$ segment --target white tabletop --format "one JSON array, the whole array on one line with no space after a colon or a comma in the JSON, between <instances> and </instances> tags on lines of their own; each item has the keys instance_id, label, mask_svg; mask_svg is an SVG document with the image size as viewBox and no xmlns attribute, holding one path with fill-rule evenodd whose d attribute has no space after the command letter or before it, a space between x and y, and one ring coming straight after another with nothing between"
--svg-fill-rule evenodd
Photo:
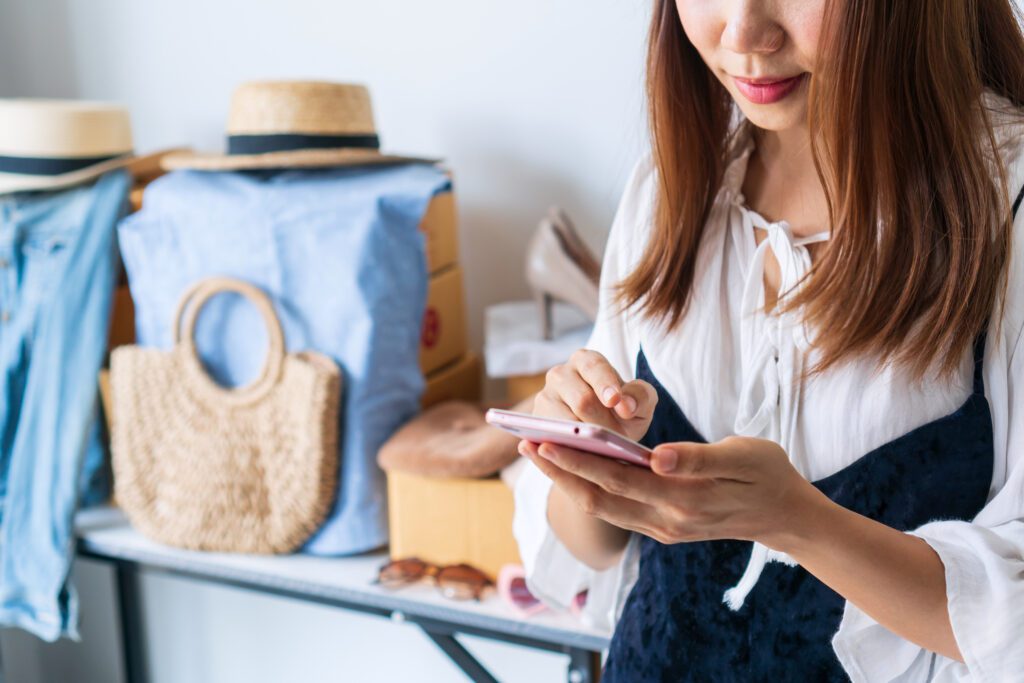
<instances>
[{"instance_id":1,"label":"white tabletop","mask_svg":"<svg viewBox=\"0 0 1024 683\"><path fill-rule=\"evenodd\" d=\"M491 630L508 635L539 640L558 645L595 650L607 649L610 637L608 632L588 627L573 615L548 611L528 617L520 616L492 591L480 602L447 599L430 583L411 584L398 589L386 589L372 583L379 568L388 558L385 551L347 557L329 558L300 555L264 556L190 551L161 545L142 536L131 527L118 509L98 508L80 512L75 522L81 548L91 554L113 559L134 562L146 568L175 572L197 578L231 583L259 590L282 591L314 600L332 600L390 611L397 620L405 616L434 619L458 626Z\"/></svg>"}]
</instances>

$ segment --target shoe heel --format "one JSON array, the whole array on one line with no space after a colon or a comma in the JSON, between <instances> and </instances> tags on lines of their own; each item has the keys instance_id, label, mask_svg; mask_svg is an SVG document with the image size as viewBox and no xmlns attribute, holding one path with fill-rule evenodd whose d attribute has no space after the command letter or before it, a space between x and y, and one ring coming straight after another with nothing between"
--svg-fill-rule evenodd
<instances>
[{"instance_id":1,"label":"shoe heel","mask_svg":"<svg viewBox=\"0 0 1024 683\"><path fill-rule=\"evenodd\" d=\"M551 340L553 337L553 307L554 299L548 292L540 291L534 291L534 297L537 303L541 324L542 336L544 340Z\"/></svg>"}]
</instances>

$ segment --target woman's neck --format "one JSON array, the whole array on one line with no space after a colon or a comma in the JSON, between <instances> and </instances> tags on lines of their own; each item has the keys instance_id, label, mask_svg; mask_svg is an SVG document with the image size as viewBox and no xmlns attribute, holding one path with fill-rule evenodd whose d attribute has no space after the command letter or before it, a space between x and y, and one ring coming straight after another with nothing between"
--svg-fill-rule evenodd
<instances>
[{"instance_id":1,"label":"woman's neck","mask_svg":"<svg viewBox=\"0 0 1024 683\"><path fill-rule=\"evenodd\" d=\"M748 206L770 221L786 220L796 236L810 235L827 229L827 207L825 193L815 169L807 127L780 131L754 130L755 149L749 160L742 190Z\"/></svg>"}]
</instances>

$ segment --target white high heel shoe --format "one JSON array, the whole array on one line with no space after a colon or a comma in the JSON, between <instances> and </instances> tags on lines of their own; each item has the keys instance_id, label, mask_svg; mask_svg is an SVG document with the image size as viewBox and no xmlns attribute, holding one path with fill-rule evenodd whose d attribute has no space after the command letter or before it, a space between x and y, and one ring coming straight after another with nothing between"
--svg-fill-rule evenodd
<instances>
[{"instance_id":1,"label":"white high heel shoe","mask_svg":"<svg viewBox=\"0 0 1024 683\"><path fill-rule=\"evenodd\" d=\"M541 221L528 246L526 264L526 279L537 301L541 318L544 339L552 339L552 308L554 300L561 300L576 306L592 321L596 319L598 304L598 284L594 270L596 261L567 221L558 226L548 217ZM592 270L589 275L580 261ZM569 244L575 253L570 252Z\"/></svg>"},{"instance_id":2,"label":"white high heel shoe","mask_svg":"<svg viewBox=\"0 0 1024 683\"><path fill-rule=\"evenodd\" d=\"M565 211L558 206L549 208L548 217L552 222L557 235L561 239L563 247L570 256L590 279L597 283L600 275L601 263L581 238L574 225Z\"/></svg>"}]
</instances>

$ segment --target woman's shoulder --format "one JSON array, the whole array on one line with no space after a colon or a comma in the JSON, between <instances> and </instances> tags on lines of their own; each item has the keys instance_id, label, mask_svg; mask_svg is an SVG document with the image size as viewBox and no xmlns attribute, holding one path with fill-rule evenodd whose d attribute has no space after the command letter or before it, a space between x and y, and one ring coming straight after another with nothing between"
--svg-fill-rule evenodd
<instances>
[{"instance_id":1,"label":"woman's shoulder","mask_svg":"<svg viewBox=\"0 0 1024 683\"><path fill-rule=\"evenodd\" d=\"M642 153L633 165L628 177L622 197L619 210L629 209L636 213L650 213L652 203L655 197L656 189L656 167L652 152L648 150Z\"/></svg>"},{"instance_id":2,"label":"woman's shoulder","mask_svg":"<svg viewBox=\"0 0 1024 683\"><path fill-rule=\"evenodd\" d=\"M637 262L649 236L653 217L653 209L656 197L656 170L652 155L649 151L643 153L635 162L630 172L620 199L608 237L608 243L606 249L606 266L610 256L615 260L617 269L625 273Z\"/></svg>"}]
</instances>

